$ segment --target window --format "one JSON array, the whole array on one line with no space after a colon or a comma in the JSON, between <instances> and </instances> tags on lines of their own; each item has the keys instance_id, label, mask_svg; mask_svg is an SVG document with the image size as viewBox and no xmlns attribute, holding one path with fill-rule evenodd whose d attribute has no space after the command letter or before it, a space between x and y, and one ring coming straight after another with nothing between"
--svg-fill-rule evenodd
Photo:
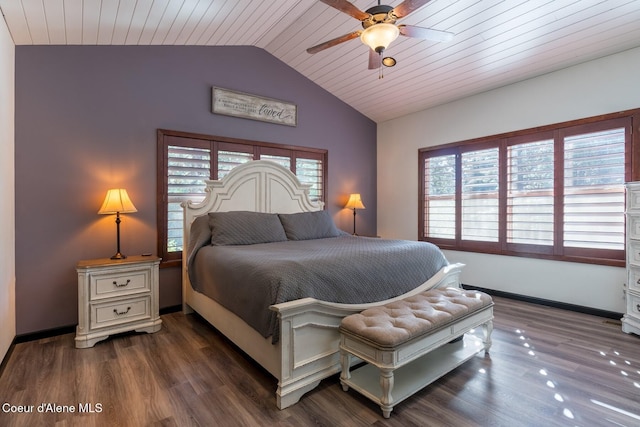
<instances>
[{"instance_id":1,"label":"window","mask_svg":"<svg viewBox=\"0 0 640 427\"><path fill-rule=\"evenodd\" d=\"M625 145L625 127L564 136L564 169L563 192L564 217L563 242L564 247L624 250L624 221Z\"/></svg>"},{"instance_id":2,"label":"window","mask_svg":"<svg viewBox=\"0 0 640 427\"><path fill-rule=\"evenodd\" d=\"M517 132L420 150L419 239L430 241L445 249L525 256L613 265L624 265L625 205L624 183L639 178L631 169L632 159L638 156L633 150L633 123L639 123L640 110L626 112Z\"/></svg>"},{"instance_id":3,"label":"window","mask_svg":"<svg viewBox=\"0 0 640 427\"><path fill-rule=\"evenodd\" d=\"M310 184L310 199L317 201L324 201L326 184L327 150L242 140L169 131L158 130L158 252L165 265L177 265L181 261L183 246L183 214L181 204L188 200L199 202L205 198L205 179L221 179L237 166L255 159L263 159L273 161L291 170L303 184Z\"/></svg>"},{"instance_id":4,"label":"window","mask_svg":"<svg viewBox=\"0 0 640 427\"><path fill-rule=\"evenodd\" d=\"M427 195L424 199L423 209L427 214L426 228L424 231L429 237L433 238L454 239L456 235L456 201L455 197L456 191L456 156L452 154L439 155L441 156L428 157L424 159L424 178L426 182Z\"/></svg>"},{"instance_id":5,"label":"window","mask_svg":"<svg viewBox=\"0 0 640 427\"><path fill-rule=\"evenodd\" d=\"M461 152L461 216L462 220L461 227L461 239L468 240L494 242L498 242L498 224L499 220L498 209L498 149L496 147L481 150Z\"/></svg>"},{"instance_id":6,"label":"window","mask_svg":"<svg viewBox=\"0 0 640 427\"><path fill-rule=\"evenodd\" d=\"M507 192L506 196L507 214L506 222L507 230L507 244L541 246L552 249L554 237L554 139L534 140L530 142L517 142L507 146Z\"/></svg>"},{"instance_id":7,"label":"window","mask_svg":"<svg viewBox=\"0 0 640 427\"><path fill-rule=\"evenodd\" d=\"M211 153L209 149L168 145L167 150L167 237L166 252L178 252L182 250L183 219L181 203L187 200L199 202L204 198L205 180L211 177Z\"/></svg>"}]
</instances>

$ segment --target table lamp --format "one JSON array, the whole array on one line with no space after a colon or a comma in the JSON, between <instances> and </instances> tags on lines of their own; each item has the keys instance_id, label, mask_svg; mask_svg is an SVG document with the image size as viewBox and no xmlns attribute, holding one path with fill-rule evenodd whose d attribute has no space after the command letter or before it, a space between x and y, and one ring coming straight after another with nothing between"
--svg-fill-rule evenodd
<instances>
[{"instance_id":1,"label":"table lamp","mask_svg":"<svg viewBox=\"0 0 640 427\"><path fill-rule=\"evenodd\" d=\"M360 193L354 193L350 195L347 203L344 208L353 209L353 235L357 235L356 232L356 209L366 209L362 202Z\"/></svg>"},{"instance_id":2,"label":"table lamp","mask_svg":"<svg viewBox=\"0 0 640 427\"><path fill-rule=\"evenodd\" d=\"M107 193L101 208L98 212L98 214L116 214L117 242L117 253L110 258L115 260L120 259L124 259L127 257L120 252L120 213L130 213L137 212L137 210L130 199L125 189L110 189Z\"/></svg>"}]
</instances>

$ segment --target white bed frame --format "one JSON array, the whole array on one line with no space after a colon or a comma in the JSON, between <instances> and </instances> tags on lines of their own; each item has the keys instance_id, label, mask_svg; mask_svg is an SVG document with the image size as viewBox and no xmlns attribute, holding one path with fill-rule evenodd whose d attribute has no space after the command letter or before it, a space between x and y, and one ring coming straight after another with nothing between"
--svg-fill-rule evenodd
<instances>
[{"instance_id":1,"label":"white bed frame","mask_svg":"<svg viewBox=\"0 0 640 427\"><path fill-rule=\"evenodd\" d=\"M206 197L201 203L184 202L184 245L182 266L183 290L183 307L185 314L195 311L279 380L276 395L278 408L283 409L298 402L302 395L316 387L322 379L340 372L339 341L338 328L343 317L363 310L369 307L383 304L412 295L434 287L459 286L459 277L463 264L452 264L442 269L431 279L408 293L389 300L366 304L342 304L325 302L311 298L307 298L270 306L278 315L280 323L280 341L274 345L271 339L263 337L236 315L209 298L193 289L189 281L186 260L190 226L195 218L210 212L243 210L272 213L290 213L322 210L323 204L310 201L307 186L301 184L292 172L271 161L257 160L234 168L224 179L217 181L207 180Z\"/></svg>"}]
</instances>

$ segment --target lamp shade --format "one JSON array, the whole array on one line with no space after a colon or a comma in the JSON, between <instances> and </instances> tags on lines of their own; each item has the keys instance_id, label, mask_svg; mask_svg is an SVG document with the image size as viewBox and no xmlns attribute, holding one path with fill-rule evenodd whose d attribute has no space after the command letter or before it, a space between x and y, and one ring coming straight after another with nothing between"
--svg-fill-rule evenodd
<instances>
[{"instance_id":1,"label":"lamp shade","mask_svg":"<svg viewBox=\"0 0 640 427\"><path fill-rule=\"evenodd\" d=\"M345 208L352 209L365 209L365 207L363 203L362 204L361 195L358 193L352 193L354 194L350 194L349 200L345 206Z\"/></svg>"},{"instance_id":2,"label":"lamp shade","mask_svg":"<svg viewBox=\"0 0 640 427\"><path fill-rule=\"evenodd\" d=\"M388 48L388 47L399 35L399 30L397 26L389 23L379 23L370 26L362 32L360 37L362 42L368 46L373 50L379 53Z\"/></svg>"},{"instance_id":3,"label":"lamp shade","mask_svg":"<svg viewBox=\"0 0 640 427\"><path fill-rule=\"evenodd\" d=\"M107 193L101 208L98 212L98 214L134 213L138 211L137 210L130 199L126 190L124 189L110 189Z\"/></svg>"}]
</instances>

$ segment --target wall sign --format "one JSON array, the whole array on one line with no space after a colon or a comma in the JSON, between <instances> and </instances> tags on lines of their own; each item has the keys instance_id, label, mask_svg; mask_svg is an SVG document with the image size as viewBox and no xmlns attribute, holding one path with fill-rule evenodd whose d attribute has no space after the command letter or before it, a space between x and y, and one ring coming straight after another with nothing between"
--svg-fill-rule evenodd
<instances>
[{"instance_id":1,"label":"wall sign","mask_svg":"<svg viewBox=\"0 0 640 427\"><path fill-rule=\"evenodd\" d=\"M212 87L212 113L244 118L291 126L297 126L297 106L294 104L274 99L252 95L244 93L216 87Z\"/></svg>"}]
</instances>

